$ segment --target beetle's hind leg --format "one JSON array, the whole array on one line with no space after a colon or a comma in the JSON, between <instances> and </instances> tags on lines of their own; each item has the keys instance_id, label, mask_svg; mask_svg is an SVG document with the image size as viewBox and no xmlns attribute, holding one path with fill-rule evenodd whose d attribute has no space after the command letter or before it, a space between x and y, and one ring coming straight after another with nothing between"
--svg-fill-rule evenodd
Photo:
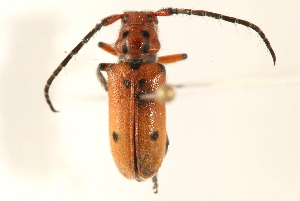
<instances>
[{"instance_id":1,"label":"beetle's hind leg","mask_svg":"<svg viewBox=\"0 0 300 201\"><path fill-rule=\"evenodd\" d=\"M167 154L169 143L170 145L169 139L167 134L166 145L165 156Z\"/></svg>"},{"instance_id":2,"label":"beetle's hind leg","mask_svg":"<svg viewBox=\"0 0 300 201\"><path fill-rule=\"evenodd\" d=\"M152 177L153 187L153 191L156 195L158 192L158 183L157 174L156 174Z\"/></svg>"},{"instance_id":3,"label":"beetle's hind leg","mask_svg":"<svg viewBox=\"0 0 300 201\"><path fill-rule=\"evenodd\" d=\"M153 187L153 192L157 194L158 192L158 183L157 174L159 173L157 173L152 177ZM166 146L165 156L167 153L167 152L169 144L169 139L167 135Z\"/></svg>"}]
</instances>

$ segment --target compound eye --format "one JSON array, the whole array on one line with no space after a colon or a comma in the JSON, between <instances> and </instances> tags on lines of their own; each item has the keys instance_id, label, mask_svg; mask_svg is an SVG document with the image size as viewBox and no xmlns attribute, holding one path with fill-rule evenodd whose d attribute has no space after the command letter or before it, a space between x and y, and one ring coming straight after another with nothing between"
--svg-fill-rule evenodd
<instances>
[{"instance_id":1,"label":"compound eye","mask_svg":"<svg viewBox=\"0 0 300 201\"><path fill-rule=\"evenodd\" d=\"M127 19L128 21L129 15L127 14L125 15L124 15L123 19L124 23L127 23Z\"/></svg>"},{"instance_id":2,"label":"compound eye","mask_svg":"<svg viewBox=\"0 0 300 201\"><path fill-rule=\"evenodd\" d=\"M127 19L128 21L129 15L127 14L126 15L125 14L123 18L126 22Z\"/></svg>"},{"instance_id":3,"label":"compound eye","mask_svg":"<svg viewBox=\"0 0 300 201\"><path fill-rule=\"evenodd\" d=\"M157 25L158 23L158 22L157 18L152 18L154 17L150 14L147 14L147 19L148 17L149 22L153 22L154 21Z\"/></svg>"},{"instance_id":4,"label":"compound eye","mask_svg":"<svg viewBox=\"0 0 300 201\"><path fill-rule=\"evenodd\" d=\"M147 18L150 20L153 20L153 18L151 14L147 14Z\"/></svg>"}]
</instances>

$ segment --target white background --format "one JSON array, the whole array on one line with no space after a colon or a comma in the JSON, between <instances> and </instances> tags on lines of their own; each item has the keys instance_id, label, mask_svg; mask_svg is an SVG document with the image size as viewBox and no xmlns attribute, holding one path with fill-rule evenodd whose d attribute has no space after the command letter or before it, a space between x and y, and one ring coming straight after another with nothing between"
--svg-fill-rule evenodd
<instances>
[{"instance_id":1,"label":"white background","mask_svg":"<svg viewBox=\"0 0 300 201\"><path fill-rule=\"evenodd\" d=\"M249 0L169 1L115 0L79 1L72 0L48 1L10 1L0 0L0 168L0 200L132 200L244 200L300 200L300 88L299 84L300 68L300 35L299 22L300 0L275 1ZM98 41L113 43L118 35L120 22L105 28L92 39L61 73L50 90L53 103L60 113L52 113L44 100L43 89L47 79L62 60L88 32L97 23L106 16L121 13L125 10L156 10L168 6L206 10L247 20L261 27L271 43L277 57L275 68L265 45L256 33L248 28L218 20L194 16L159 17L159 34L162 47L159 55L188 53L188 60L166 66L169 82L173 84L208 82L232 82L237 84L225 87L188 89L178 92L177 98L167 105L167 128L170 141L169 151L159 172L159 195L152 194L152 181L140 182L125 180L118 171L111 157L108 138L108 118L107 95L96 80L95 71L98 63L118 61L114 57L97 48Z\"/></svg>"}]
</instances>

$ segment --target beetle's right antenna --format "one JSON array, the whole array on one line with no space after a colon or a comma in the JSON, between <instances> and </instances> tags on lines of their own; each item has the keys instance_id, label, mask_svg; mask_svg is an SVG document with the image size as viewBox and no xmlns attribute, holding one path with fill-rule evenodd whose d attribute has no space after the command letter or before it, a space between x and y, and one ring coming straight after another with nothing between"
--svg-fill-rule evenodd
<instances>
[{"instance_id":1,"label":"beetle's right antenna","mask_svg":"<svg viewBox=\"0 0 300 201\"><path fill-rule=\"evenodd\" d=\"M195 15L200 16L205 16L223 20L228 22L240 24L250 28L257 32L264 42L273 58L274 66L276 62L276 56L274 50L273 50L269 41L266 37L262 30L259 27L252 23L245 20L240 19L224 15L203 10L182 9L174 8L165 8L155 12L156 16L169 16L175 14Z\"/></svg>"},{"instance_id":2,"label":"beetle's right antenna","mask_svg":"<svg viewBox=\"0 0 300 201\"><path fill-rule=\"evenodd\" d=\"M81 49L94 35L94 34L100 30L102 26L106 26L111 24L123 17L123 14L119 15L113 15L105 18L92 29L77 45L66 57L55 70L52 74L47 81L47 82L44 89L44 95L47 102L50 108L53 112L57 112L59 111L55 110L49 96L49 90L52 83L55 78L60 72L68 63L72 58L72 57L78 53Z\"/></svg>"}]
</instances>

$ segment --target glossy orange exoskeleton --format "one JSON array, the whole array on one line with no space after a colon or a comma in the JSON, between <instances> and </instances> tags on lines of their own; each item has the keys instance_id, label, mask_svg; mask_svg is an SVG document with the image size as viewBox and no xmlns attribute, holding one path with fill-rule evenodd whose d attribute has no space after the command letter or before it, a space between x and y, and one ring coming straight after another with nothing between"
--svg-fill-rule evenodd
<instances>
[{"instance_id":1,"label":"glossy orange exoskeleton","mask_svg":"<svg viewBox=\"0 0 300 201\"><path fill-rule=\"evenodd\" d=\"M57 112L54 108L50 100L48 92L51 84L54 79L67 64L101 27L109 25L120 19L122 24L118 39L113 46L102 42L98 44L100 48L120 58L117 63L104 63L100 64L97 70L97 75L99 80L109 96L109 135L111 147L111 151L115 162L121 174L127 178L142 181L152 177L154 184L154 191L157 192L157 180L156 175L166 153L169 143L166 130L165 104L157 99L142 99L140 95L151 93L155 93L158 88L166 82L166 72L163 64L176 62L187 58L187 54L179 54L157 57L157 53L160 48L160 44L157 33L158 16L169 16L175 14L180 14L204 16L220 19L233 23L241 24L252 29L258 33L266 45L272 56L274 64L276 60L275 54L268 40L259 27L247 21L211 12L200 10L165 8L156 12L136 11L110 16L105 18L91 30L73 50L68 55L61 63L48 80L44 90L46 99L52 111ZM108 75L108 83L106 80L100 71L106 71Z\"/></svg>"}]
</instances>

